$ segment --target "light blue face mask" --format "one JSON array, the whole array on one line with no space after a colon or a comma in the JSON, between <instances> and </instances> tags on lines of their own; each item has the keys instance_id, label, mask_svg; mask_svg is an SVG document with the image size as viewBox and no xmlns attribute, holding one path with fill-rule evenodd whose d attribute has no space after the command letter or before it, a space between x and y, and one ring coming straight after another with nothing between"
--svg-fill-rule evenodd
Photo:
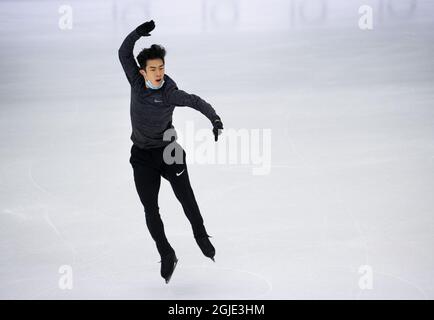
<instances>
[{"instance_id":1,"label":"light blue face mask","mask_svg":"<svg viewBox=\"0 0 434 320\"><path fill-rule=\"evenodd\" d=\"M156 90L161 88L162 87L164 83L164 79L163 78L159 86L155 86L147 79L146 78L145 83L147 87L148 88Z\"/></svg>"}]
</instances>

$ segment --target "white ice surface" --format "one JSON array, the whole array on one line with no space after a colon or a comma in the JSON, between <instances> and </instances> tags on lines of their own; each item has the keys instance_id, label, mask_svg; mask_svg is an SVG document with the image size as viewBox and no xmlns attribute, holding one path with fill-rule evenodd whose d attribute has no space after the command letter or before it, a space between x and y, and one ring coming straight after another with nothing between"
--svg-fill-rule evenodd
<instances>
[{"instance_id":1,"label":"white ice surface","mask_svg":"<svg viewBox=\"0 0 434 320\"><path fill-rule=\"evenodd\" d=\"M58 26L60 1L0 1L0 299L339 299L434 299L434 37L433 32L434 2L426 0L362 1L374 8L374 30L361 32L358 27L360 1L208 1L70 1L74 22L72 30L61 30ZM188 167L192 186L217 251L215 264L203 257L194 241L188 222L167 181L162 182L159 203L168 236L180 260L169 286L159 276L159 257L145 224L144 213L135 189L129 158L130 144L129 87L116 55L121 41L137 24L153 18L157 25L152 37L139 40L134 51L158 42L167 48L166 72L186 91L200 95L214 106L227 129L272 129L271 173L267 175L252 175L252 165L192 164ZM209 128L209 121L194 109L180 108L174 112L174 125L181 133L187 122L193 120L197 129ZM73 290L59 289L61 265L71 265L73 272ZM373 289L361 290L359 267L368 264L373 270ZM191 149L186 148L187 157L194 157Z\"/></svg>"}]
</instances>

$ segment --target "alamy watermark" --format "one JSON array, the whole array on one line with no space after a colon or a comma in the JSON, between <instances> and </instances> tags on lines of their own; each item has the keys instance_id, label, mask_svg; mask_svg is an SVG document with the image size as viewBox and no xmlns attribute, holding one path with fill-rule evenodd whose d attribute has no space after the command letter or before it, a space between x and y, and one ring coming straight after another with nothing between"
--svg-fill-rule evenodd
<instances>
[{"instance_id":1,"label":"alamy watermark","mask_svg":"<svg viewBox=\"0 0 434 320\"><path fill-rule=\"evenodd\" d=\"M59 279L58 283L59 289L64 290L72 290L73 288L73 276L72 267L69 265L63 265L59 267L58 271L61 276Z\"/></svg>"},{"instance_id":2,"label":"alamy watermark","mask_svg":"<svg viewBox=\"0 0 434 320\"><path fill-rule=\"evenodd\" d=\"M358 270L359 274L363 274L362 275L359 279L358 284L360 289L363 290L369 290L373 289L373 268L369 265L361 265Z\"/></svg>"},{"instance_id":3,"label":"alamy watermark","mask_svg":"<svg viewBox=\"0 0 434 320\"><path fill-rule=\"evenodd\" d=\"M59 18L58 23L58 27L62 30L71 30L73 26L73 10L71 6L69 5L60 5L58 9L58 13L63 15Z\"/></svg>"},{"instance_id":4,"label":"alamy watermark","mask_svg":"<svg viewBox=\"0 0 434 320\"><path fill-rule=\"evenodd\" d=\"M361 30L372 30L373 28L373 9L371 6L367 5L363 5L362 7L361 5L358 11L360 15L361 14L363 15L359 18L359 22L358 25Z\"/></svg>"},{"instance_id":5,"label":"alamy watermark","mask_svg":"<svg viewBox=\"0 0 434 320\"><path fill-rule=\"evenodd\" d=\"M183 159L183 151L179 144L184 145L185 149L188 149L188 162L199 164L219 164L242 165L252 165L252 175L265 175L270 173L271 169L271 129L245 129L247 128L235 129L231 128L223 130L216 142L210 129L194 129L194 121L187 121L184 131L179 130L169 129L164 132L163 140L168 141L173 141L164 149L163 158L166 164L178 163L182 163ZM176 142L172 139L176 137Z\"/></svg>"}]
</instances>

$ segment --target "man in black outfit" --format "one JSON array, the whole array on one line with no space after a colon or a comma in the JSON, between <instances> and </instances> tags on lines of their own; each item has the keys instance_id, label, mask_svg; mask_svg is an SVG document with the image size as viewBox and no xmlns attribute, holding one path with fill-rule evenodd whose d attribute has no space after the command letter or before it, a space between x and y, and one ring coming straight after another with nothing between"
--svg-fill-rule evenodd
<instances>
[{"instance_id":1,"label":"man in black outfit","mask_svg":"<svg viewBox=\"0 0 434 320\"><path fill-rule=\"evenodd\" d=\"M151 235L155 242L161 258L161 275L168 283L178 261L174 250L169 243L165 235L164 226L159 213L158 198L161 176L169 181L175 194L192 226L193 234L203 254L214 261L215 249L209 240L199 208L189 181L185 150L176 142L176 132L172 124L172 116L175 106L186 106L194 108L206 116L212 123L214 136L216 142L223 127L221 120L211 105L196 95L179 90L175 82L165 73L164 68L165 48L155 44L148 48L143 49L137 57L139 67L134 59L133 50L136 41L143 36L150 36L150 32L155 28L155 24L152 20L142 24L132 31L124 40L119 49L119 57L120 61L131 87L131 96L130 111L132 127L131 139L133 143L131 150L130 162L133 168L135 185L141 202L144 207L146 223Z\"/></svg>"}]
</instances>

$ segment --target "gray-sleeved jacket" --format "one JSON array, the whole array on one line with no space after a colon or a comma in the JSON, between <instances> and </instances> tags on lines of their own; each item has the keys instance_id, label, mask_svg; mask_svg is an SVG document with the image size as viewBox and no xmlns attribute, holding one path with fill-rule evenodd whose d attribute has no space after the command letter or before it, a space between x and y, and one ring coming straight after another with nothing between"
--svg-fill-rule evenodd
<instances>
[{"instance_id":1,"label":"gray-sleeved jacket","mask_svg":"<svg viewBox=\"0 0 434 320\"><path fill-rule=\"evenodd\" d=\"M164 84L160 89L154 90L146 87L144 78L139 72L139 68L133 54L134 43L141 37L134 29L125 39L119 49L119 58L124 71L131 86L130 117L131 115L132 130L131 139L139 148L146 149L165 146L171 142L163 140L163 134L168 129L172 129L175 134L176 140L176 133L172 123L172 116L175 106L189 106L199 111L207 117L212 123L216 119L220 119L211 105L196 95L179 90L174 80L170 78L166 73L164 76Z\"/></svg>"}]
</instances>

